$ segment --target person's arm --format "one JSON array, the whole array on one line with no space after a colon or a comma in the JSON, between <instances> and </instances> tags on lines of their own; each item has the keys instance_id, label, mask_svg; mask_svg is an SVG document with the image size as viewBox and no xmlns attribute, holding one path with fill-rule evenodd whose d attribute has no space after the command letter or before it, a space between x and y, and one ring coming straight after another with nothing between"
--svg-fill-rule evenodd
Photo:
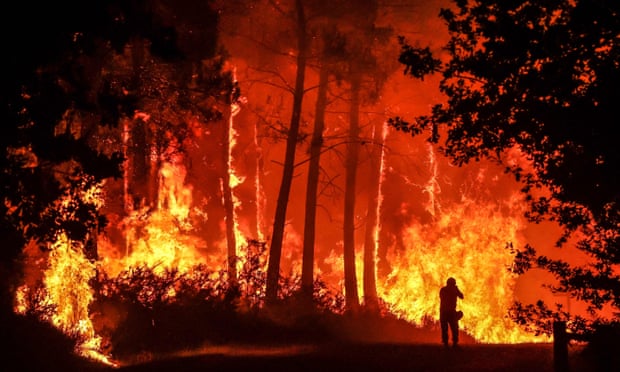
<instances>
[{"instance_id":1,"label":"person's arm","mask_svg":"<svg viewBox=\"0 0 620 372\"><path fill-rule=\"evenodd\" d=\"M458 288L457 286L456 290L457 296L462 299L464 299L464 295L463 294Z\"/></svg>"}]
</instances>

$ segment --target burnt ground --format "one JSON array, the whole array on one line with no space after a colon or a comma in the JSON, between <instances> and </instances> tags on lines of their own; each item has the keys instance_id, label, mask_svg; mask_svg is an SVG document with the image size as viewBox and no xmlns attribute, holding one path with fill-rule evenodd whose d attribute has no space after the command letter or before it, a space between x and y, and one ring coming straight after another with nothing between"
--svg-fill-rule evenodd
<instances>
[{"instance_id":1,"label":"burnt ground","mask_svg":"<svg viewBox=\"0 0 620 372\"><path fill-rule=\"evenodd\" d=\"M206 348L197 355L191 353L179 354L156 360L145 361L132 365L121 367L118 371L127 372L150 371L336 371L457 371L554 371L553 346L549 344L494 345L467 344L455 349L444 349L442 345L431 344L364 343L330 343L320 345L264 347L234 346ZM577 349L571 348L569 356L570 370L574 372L595 370L592 366L588 366Z\"/></svg>"}]
</instances>

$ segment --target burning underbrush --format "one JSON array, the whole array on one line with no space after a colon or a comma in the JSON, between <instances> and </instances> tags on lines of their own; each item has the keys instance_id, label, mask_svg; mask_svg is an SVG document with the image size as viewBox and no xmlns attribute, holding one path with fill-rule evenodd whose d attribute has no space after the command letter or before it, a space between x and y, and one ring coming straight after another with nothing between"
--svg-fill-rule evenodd
<instances>
[{"instance_id":1,"label":"burning underbrush","mask_svg":"<svg viewBox=\"0 0 620 372\"><path fill-rule=\"evenodd\" d=\"M507 310L512 302L517 278L507 270L515 257L505 247L512 242L519 246L523 239L522 201L505 190L504 201L475 196L477 187L455 199L439 204L436 166L429 181L421 187L429 193L429 203L417 214L400 205L395 223L389 213L385 225L377 220L374 253L383 264L381 272L376 270L379 312L349 314L344 311L343 264L340 241L317 244L316 272L312 302L300 294L301 241L293 225L289 227L283 260L277 304L265 304L267 245L261 240L248 240L248 236L265 237L262 224L248 223L262 220L260 210L248 208L255 218L243 217L240 199L233 198L229 216L218 215L189 181L184 156L178 155L175 162L158 164L157 189L152 203L135 203L127 183L84 184L81 189L59 202L56 215L71 220L75 198L90 203L106 217L107 224L89 232L85 241L71 239L62 231L50 235L55 239L41 249L33 244L24 249L24 282L16 292L15 313L32 315L51 324L76 341L77 353L109 364L116 360L128 363L186 350L200 350L217 344L285 344L343 340L438 342L438 289L448 275L457 276L466 294L462 309L467 314L462 323L465 342L510 343L549 341L526 334L507 318ZM364 260L359 249L355 266L360 269L358 287L362 290ZM217 231L228 234L207 233L206 221L217 222ZM487 175L481 171L472 183L483 185ZM384 226L388 239L383 244L379 233ZM430 164L436 164L434 153L429 151Z\"/></svg>"},{"instance_id":2,"label":"burning underbrush","mask_svg":"<svg viewBox=\"0 0 620 372\"><path fill-rule=\"evenodd\" d=\"M146 351L158 353L174 350L200 347L206 343L245 342L277 342L277 339L268 339L277 334L279 339L296 328L293 321L285 324L263 316L261 310L263 303L264 276L262 271L251 269L251 265L245 265L237 281L230 281L225 271L212 271L200 264L188 273L172 269L157 275L152 268L137 267L121 272L117 277L109 277L102 273L93 282L96 295L91 307L93 323L98 334L107 339L106 352L120 358L138 354ZM322 290L315 293L318 312L340 312L343 301L339 295ZM290 299L298 287L298 279L283 278L283 299Z\"/></svg>"},{"instance_id":3,"label":"burning underbrush","mask_svg":"<svg viewBox=\"0 0 620 372\"><path fill-rule=\"evenodd\" d=\"M187 271L143 265L132 266L112 276L100 267L88 283L92 293L87 319L73 319L74 325L72 331L64 330L67 340L78 345L78 354L102 361L107 364L130 364L143 362L182 352L205 350L222 345L286 345L331 342L339 340L409 342L435 342L438 334L437 325L430 320L426 325L416 326L390 313L387 304L382 304L380 312L350 314L345 312L344 296L320 279L316 279L311 304L300 295L300 278L294 275L281 277L280 302L267 306L264 301L266 273L264 269L265 244L250 240L236 280L230 280L227 269L213 270L201 263ZM52 323L59 313L59 306L50 304L48 290L41 284L23 292L22 304L29 319L37 319ZM475 342L465 334L465 342ZM92 328L90 332L85 332L85 328Z\"/></svg>"},{"instance_id":4,"label":"burning underbrush","mask_svg":"<svg viewBox=\"0 0 620 372\"><path fill-rule=\"evenodd\" d=\"M140 356L159 354L203 347L208 344L235 343L278 343L319 341L333 336L327 328L328 319L342 316L344 309L344 298L340 293L330 290L323 281L316 279L313 303L309 306L297 297L301 282L298 277L281 277L281 303L265 311L264 294L266 273L263 269L265 246L258 242L248 242L248 251L236 280L231 280L226 270L211 270L201 263L186 271L170 268L150 267L146 265L133 266L113 276L99 268L89 282L93 297L88 307L88 318L68 320L75 326L72 331L64 331L75 339L81 353L98 352L117 360L132 360ZM41 284L24 292L21 302L26 314L51 322L59 315L59 306L49 303L49 291ZM92 325L92 334L81 329L89 320ZM96 338L96 343L89 339L89 334Z\"/></svg>"}]
</instances>

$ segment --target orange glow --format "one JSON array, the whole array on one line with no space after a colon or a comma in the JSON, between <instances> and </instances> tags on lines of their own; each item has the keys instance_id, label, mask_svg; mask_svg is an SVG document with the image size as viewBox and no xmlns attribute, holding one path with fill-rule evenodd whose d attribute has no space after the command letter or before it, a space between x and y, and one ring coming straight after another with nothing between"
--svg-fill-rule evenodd
<instances>
[{"instance_id":1,"label":"orange glow","mask_svg":"<svg viewBox=\"0 0 620 372\"><path fill-rule=\"evenodd\" d=\"M427 147L429 178L421 186L427 199L421 202L432 217L431 223L414 220L401 232L407 250L402 251L392 247L387 251L392 270L387 277L378 277L378 294L395 314L419 326L429 320L438 320L439 290L449 275L455 277L466 296L460 307L466 313L461 323L464 330L479 342L494 343L544 342L548 338L537 338L517 328L507 316L507 310L513 302L517 277L508 272L513 257L505 247L509 243L519 246L524 243L522 233L526 223L522 217L525 205L516 192L507 200L481 203L474 195L464 195L457 201L441 204L439 180L442 176L433 149ZM123 248L114 244L104 235L100 235L97 243L100 260L92 262L85 257L81 246L61 235L51 247L44 283L46 293L45 302L57 307L51 323L68 333L78 332L85 341L79 345L80 354L107 360L100 352L101 339L94 330L87 310L94 295L87 282L95 275L95 267L113 276L131 267L145 265L160 274L171 268L188 274L199 264L206 264L210 269L221 270L226 262L226 249L222 247L218 252L207 253L198 249L205 246L205 237L196 234L191 217L196 208L193 204L194 186L187 183L187 170L180 155L160 164L156 207L132 210L120 223L127 243ZM317 273L331 286L343 290L343 264L338 246L323 254ZM283 272L288 275L300 272L301 237L291 225L286 231L283 255ZM28 309L24 299L30 288L23 286L17 295L16 311L24 312ZM83 193L80 197L103 204L103 193L97 188ZM375 236L379 248L379 230L390 221L379 220ZM246 238L236 224L237 242L244 242ZM245 252L238 244L239 265L243 265ZM231 161L231 187L238 180ZM362 249L358 249L358 270L362 269ZM243 201L237 198L235 208L243 208ZM387 160L383 152L381 166L383 170ZM386 196L380 186L380 203ZM485 182L481 173L476 181ZM387 134L384 126L383 137Z\"/></svg>"},{"instance_id":2,"label":"orange glow","mask_svg":"<svg viewBox=\"0 0 620 372\"><path fill-rule=\"evenodd\" d=\"M513 258L509 251L505 249L507 243L521 243L520 232L525 221L505 214L501 210L509 210L518 215L514 209L520 209L521 202L516 198L504 205L481 205L472 200L463 200L463 204L444 207L430 226L414 223L404 231L404 238L409 249L405 252L395 252L391 260L395 265L386 282L381 286L384 299L390 304L393 311L415 324L422 324L430 318L437 321L439 316L439 289L448 277L455 277L465 297L458 305L465 315L460 325L478 341L488 343L547 342L548 338L537 338L519 329L507 316L507 310L512 304L517 277L508 272Z\"/></svg>"},{"instance_id":3,"label":"orange glow","mask_svg":"<svg viewBox=\"0 0 620 372\"><path fill-rule=\"evenodd\" d=\"M235 189L245 181L245 178L238 175L234 165L233 150L237 143L238 134L234 125L234 117L238 114L242 107L236 102L231 102L231 111L229 119L229 136L228 141L229 141L227 165L229 176L229 186L232 194L233 206L233 221L236 248L235 246L237 256L241 250L246 244L246 238L239 228L238 210L241 206L241 202L235 193ZM237 83L236 72L236 68L232 68L233 78L233 83ZM241 267L241 262L237 263L239 270Z\"/></svg>"},{"instance_id":4,"label":"orange glow","mask_svg":"<svg viewBox=\"0 0 620 372\"><path fill-rule=\"evenodd\" d=\"M466 297L458 305L465 315L460 323L462 328L479 342L494 343L549 342L547 337L536 337L520 329L508 317L508 309L514 300L517 276L508 271L513 262L512 253L506 247L510 244L517 247L525 244L523 233L527 222L523 216L526 206L518 190L503 200L482 202L477 195L470 195L465 191L458 200L441 204L438 163L432 146L428 145L428 157L429 179L421 187L427 199L424 207L432 217L431 223L423 223L415 220L402 231L406 251L392 250L388 259L392 264L392 270L385 282L379 284L379 292L394 313L416 324L422 325L429 320L439 321L439 289L444 285L448 277L454 277ZM485 175L482 168L474 180L479 184L485 183Z\"/></svg>"},{"instance_id":5,"label":"orange glow","mask_svg":"<svg viewBox=\"0 0 620 372\"><path fill-rule=\"evenodd\" d=\"M49 244L49 256L47 260L47 267L43 273L43 283L44 289L37 305L43 308L48 307L55 309L48 320L59 329L68 334L77 336L79 342L76 346L76 351L80 354L107 364L115 364L101 353L101 338L95 332L89 313L89 305L93 299L93 293L88 281L95 276L95 264L85 257L83 244L71 240L63 233L59 233L53 243ZM30 290L29 286L24 285L17 290L15 312L24 313L29 310L28 305L25 301ZM101 185L84 191L79 197L83 200L97 204L100 200ZM68 208L73 198L67 196L57 204L57 208L64 213L69 213Z\"/></svg>"},{"instance_id":6,"label":"orange glow","mask_svg":"<svg viewBox=\"0 0 620 372\"><path fill-rule=\"evenodd\" d=\"M81 246L61 234L51 246L44 273L44 305L57 306L51 322L66 333L78 333L85 340L79 346L79 353L110 363L102 353L102 340L95 332L88 310L94 296L88 283L98 269L113 277L133 267L145 265L159 275L170 269L189 274L200 264L214 271L225 270L227 263L227 243L220 233L225 229L221 208L222 179L227 175L232 196L237 270L241 269L248 254L245 249L248 238L255 238L262 242L269 239L268 222L273 216L274 189L281 172L282 146L264 131L277 132L287 109L286 96L261 85L260 89L241 90L255 102L266 106L241 111L244 101L230 103L230 116L217 123L204 123L195 117L188 118L193 136L215 148L224 140L215 134L228 125L228 151L226 159L217 151L218 164L196 161L212 156L207 149L193 159L187 153L161 150L166 156L158 154L151 138L146 138L148 171L156 178L150 202L142 202L131 184L148 181L135 176L132 161L125 163L117 191L104 185L81 196L104 204L119 198L119 207L110 225L119 232L116 240L104 233L97 237L97 261L87 259ZM528 224L522 216L526 206L519 192L485 199L474 193L450 190L446 184L459 184L443 172L441 158L430 144L394 138L394 142L382 148L377 220L374 232L376 257L384 251L390 267L387 273L375 269L378 295L394 314L419 326L439 319L439 290L449 276L455 277L466 298L458 303L465 315L460 327L480 343L549 342L548 338L536 337L521 330L508 317L508 310L515 298L519 279L507 270L514 260L506 244L522 247L529 240L523 236ZM339 110L339 100L334 100L326 121L324 153L321 159L323 189L318 202L322 214L317 219L316 274L332 288L344 291L341 235L342 219L340 208L342 162L332 141L339 141L346 122ZM299 207L304 191L296 184L291 195L283 246L281 270L283 275L299 275L303 236L298 233L303 216ZM404 116L412 116L437 97L427 81L413 89L395 89L399 83L396 77L392 94L387 88L380 106L392 106ZM137 112L132 119L122 119L118 141L123 155L131 160L135 122L149 123L156 114ZM403 241L403 247L381 241L381 232L396 224L384 210L389 202L402 206L398 216L407 222L395 229ZM30 310L26 299L36 289L27 283L17 292L15 310L23 314ZM238 142L250 138L256 158L244 165L244 153L238 150ZM506 165L527 167L523 155L516 150L507 154ZM394 158L406 146L417 147L403 152L417 172L400 166ZM283 81L289 79L297 67L288 61L276 70ZM389 184L388 173L398 174L415 193ZM357 278L363 278L362 246L357 245ZM468 168L480 185L488 182L481 169ZM215 174L212 190L200 183ZM212 231L198 225L205 221L218 225ZM422 217L408 207L414 205L429 217ZM267 118L255 116L243 117L255 109ZM295 169L297 183L304 170L303 165ZM382 134L385 143L389 127L384 123ZM28 156L30 152L20 150L13 156ZM299 152L304 151L305 139L300 138ZM359 216L366 215L362 205L357 211ZM358 279L359 293L363 293L363 283ZM308 80L317 79L310 70ZM249 68L239 68L239 72L248 73ZM262 256L261 270L267 266ZM261 80L252 75L247 81ZM311 122L308 116L304 112L304 121ZM236 68L231 67L236 82ZM308 88L307 96L315 94ZM397 100L407 100L401 106ZM216 169L211 174L208 165Z\"/></svg>"}]
</instances>

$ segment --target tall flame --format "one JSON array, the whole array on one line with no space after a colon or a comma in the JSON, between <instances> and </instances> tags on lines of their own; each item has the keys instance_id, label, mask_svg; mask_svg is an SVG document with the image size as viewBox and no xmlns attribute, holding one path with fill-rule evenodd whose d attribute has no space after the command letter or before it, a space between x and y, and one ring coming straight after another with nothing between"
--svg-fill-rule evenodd
<instances>
[{"instance_id":1,"label":"tall flame","mask_svg":"<svg viewBox=\"0 0 620 372\"><path fill-rule=\"evenodd\" d=\"M531 335L517 327L507 316L507 310L512 305L517 277L507 270L513 260L512 253L506 249L507 244L523 245L522 232L527 224L523 217L525 204L517 191L506 201L482 202L472 195L463 195L460 200L448 203L441 199L439 165L432 146L428 144L428 164L430 176L421 187L427 198L424 207L432 218L428 222L413 221L401 232L406 249L391 247L387 251L391 269L387 278L377 277L378 294L394 313L419 326L429 320L438 320L439 289L448 277L455 277L466 297L459 304L465 315L461 323L466 332L481 342L510 343L548 341ZM116 227L121 228L126 244L112 243L103 235L98 237L97 245L100 258L96 263L88 259L80 243L71 241L62 233L50 247L48 266L44 272L45 302L56 309L51 322L65 332L79 335L84 341L79 345L81 353L109 362L95 351L101 348L101 340L96 334L89 316L89 305L94 299L89 283L99 268L113 276L133 266L145 265L153 269L156 274L172 268L187 273L198 264L205 263L210 269L219 270L225 264L226 250L209 254L199 248L207 246L204 238L195 232L192 217L194 187L187 182L184 154L177 153L152 160L151 168L158 170L158 194L153 206L134 207L129 194L129 171L126 166L123 187L125 216ZM237 253L242 256L237 264L242 265L246 238L237 218L243 203L233 191L245 181L238 174L232 154L238 139L234 119L241 107L237 102L232 102L230 107L227 170L234 203L234 224ZM343 288L343 262L337 248L332 247L329 252L323 251L317 271L328 284ZM301 239L292 224L287 229L283 267L289 268L292 274L300 271L300 258L293 253L301 251ZM260 159L257 159L255 188L258 238L262 238L265 196L261 183ZM379 217L383 206L386 157L385 147L381 148L377 213ZM90 201L103 203L101 185L83 193L80 197ZM30 289L24 285L18 294L17 311L28 311L24 294ZM374 229L375 253L378 249L383 221L379 218ZM122 134L123 150L128 146L130 121L125 121ZM384 122L381 135L384 143L389 129ZM362 258L358 253L358 271L363 267ZM148 115L144 114L140 120L149 121ZM255 130L254 145L259 148Z\"/></svg>"},{"instance_id":2,"label":"tall flame","mask_svg":"<svg viewBox=\"0 0 620 372\"><path fill-rule=\"evenodd\" d=\"M75 336L78 340L76 350L80 354L107 364L115 364L100 352L102 339L97 335L89 314L89 306L94 297L89 281L96 275L95 264L84 255L84 243L72 240L64 233L58 233L54 242L48 244L49 252L46 268L43 273L43 297L37 306L54 309L50 314L44 314L53 325L67 334ZM76 196L85 201L101 206L101 191L102 185L95 185ZM26 298L30 288L25 285L20 287L16 296L16 312L23 313L29 310ZM74 198L69 194L58 203L57 208L63 213L69 213L68 208Z\"/></svg>"},{"instance_id":3,"label":"tall flame","mask_svg":"<svg viewBox=\"0 0 620 372\"><path fill-rule=\"evenodd\" d=\"M423 187L428 196L427 211L434 217L430 223L412 222L402 233L406 249L401 251L394 249L388 259L392 264L392 271L380 290L385 300L395 313L420 326L429 320L439 321L439 290L449 277L455 277L466 297L458 304L465 315L461 322L464 330L478 341L488 343L546 342L547 338L537 337L519 328L508 316L507 312L513 302L517 276L508 270L514 258L507 248L508 244L519 245L524 243L522 233L526 224L523 216L525 205L518 190L506 201L482 202L471 196L463 195L459 201L440 206L438 195L440 191L436 158L433 149L429 146L429 157L430 179Z\"/></svg>"},{"instance_id":4,"label":"tall flame","mask_svg":"<svg viewBox=\"0 0 620 372\"><path fill-rule=\"evenodd\" d=\"M240 104L234 100L231 101L231 109L228 126L229 139L227 166L229 175L231 195L233 202L233 222L236 248L236 252L241 252L241 250L246 243L245 236L241 231L239 224L238 210L241 206L241 202L235 192L236 188L245 181L245 178L238 175L234 163L233 151L237 143L238 134L234 125L234 117L238 114L241 109ZM233 67L232 72L232 80L235 85L237 82L236 67Z\"/></svg>"},{"instance_id":5,"label":"tall flame","mask_svg":"<svg viewBox=\"0 0 620 372\"><path fill-rule=\"evenodd\" d=\"M185 183L186 171L184 166L179 163L162 163L159 175L159 183L160 187L156 210L150 210L146 207L142 209L133 211L121 222L124 227L129 248L129 254L119 259L119 255L109 241L101 236L98 249L102 252L104 268L114 275L130 266L145 265L160 273L167 269L176 268L182 271L188 271L198 263L204 261L204 257L198 252L196 248L204 245L203 240L192 233L193 228L190 218L192 195L192 186Z\"/></svg>"}]
</instances>

